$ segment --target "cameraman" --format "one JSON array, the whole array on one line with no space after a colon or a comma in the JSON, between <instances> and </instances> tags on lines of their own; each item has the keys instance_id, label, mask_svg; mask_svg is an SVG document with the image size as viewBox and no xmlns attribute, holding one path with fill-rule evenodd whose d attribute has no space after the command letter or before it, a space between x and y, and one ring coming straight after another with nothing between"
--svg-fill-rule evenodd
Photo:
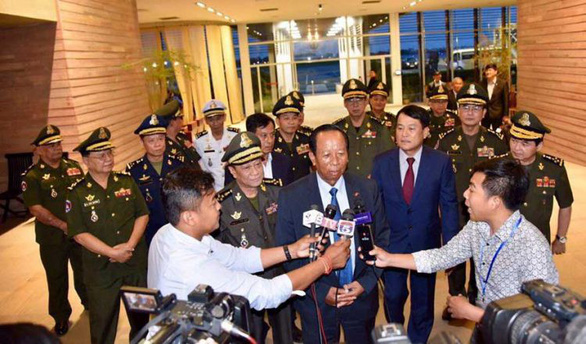
<instances>
[{"instance_id":1,"label":"cameraman","mask_svg":"<svg viewBox=\"0 0 586 344\"><path fill-rule=\"evenodd\" d=\"M439 270L449 269L473 257L476 267L476 279L480 290L475 305L470 304L464 296L448 296L447 306L452 317L479 322L484 314L484 309L490 302L519 293L523 282L538 279L554 284L558 284L558 273L553 261L548 242L538 229L520 214L519 209L525 198L529 187L529 179L526 171L519 161L499 158L481 162L475 165L468 189L464 193L470 216L470 220L463 229L444 246L440 248L416 252L412 254L391 254L376 246L370 253L376 256L376 267L395 267L416 270L421 273L433 273Z\"/></svg>"},{"instance_id":2,"label":"cameraman","mask_svg":"<svg viewBox=\"0 0 586 344\"><path fill-rule=\"evenodd\" d=\"M308 246L319 239L307 236L290 245L265 249L254 247L246 249L233 247L215 240L209 234L218 228L221 207L217 200L212 175L196 168L185 166L174 171L166 176L162 190L167 216L170 223L162 227L154 237L149 251L148 270L148 288L158 288L164 295L175 293L178 299L185 300L190 292L199 284L208 284L217 292L225 292L246 297L250 302L251 307L258 310L277 307L291 296L292 290L304 290L315 280L323 275L344 266L349 256L349 240L333 245L316 261L301 268L271 279L265 279L251 274L288 260L309 256Z\"/></svg>"}]
</instances>

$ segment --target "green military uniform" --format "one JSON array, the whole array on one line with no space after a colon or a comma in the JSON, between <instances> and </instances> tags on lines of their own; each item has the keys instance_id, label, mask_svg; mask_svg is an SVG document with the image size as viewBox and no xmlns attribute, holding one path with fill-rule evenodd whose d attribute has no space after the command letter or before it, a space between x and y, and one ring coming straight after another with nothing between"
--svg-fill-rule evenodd
<instances>
[{"instance_id":1,"label":"green military uniform","mask_svg":"<svg viewBox=\"0 0 586 344\"><path fill-rule=\"evenodd\" d=\"M293 91L288 94L289 95L296 99L299 103L301 107L301 111L303 114L304 108L304 104L305 100L303 95L301 92L297 91ZM314 128L313 128L304 124L300 125L298 131L304 134L309 137L313 131Z\"/></svg>"},{"instance_id":2,"label":"green military uniform","mask_svg":"<svg viewBox=\"0 0 586 344\"><path fill-rule=\"evenodd\" d=\"M40 245L40 254L42 263L45 270L49 292L49 313L54 319L56 323L67 322L71 314L72 309L68 300L68 261L70 259L74 275L74 285L83 305L87 308L87 294L83 279L83 273L81 257L81 246L71 239L60 229L43 223L38 220L35 223L36 242ZM67 187L74 182L83 177L83 171L81 167L76 161L62 158L57 168L53 168L41 159L37 163L30 166L23 174L22 189L25 204L28 208L39 204L60 220L66 221L65 206ZM49 125L42 129L39 135L33 144L38 146L62 142L59 129L55 126Z\"/></svg>"},{"instance_id":3,"label":"green military uniform","mask_svg":"<svg viewBox=\"0 0 586 344\"><path fill-rule=\"evenodd\" d=\"M391 132L391 136L394 137L397 119L395 115L389 112L384 112L381 117L377 116L372 110L365 113L374 118L378 119L387 127L388 127ZM368 91L369 96L371 97L375 95L379 95L385 97L386 100L389 96L389 88L386 84L381 81L372 84Z\"/></svg>"},{"instance_id":4,"label":"green military uniform","mask_svg":"<svg viewBox=\"0 0 586 344\"><path fill-rule=\"evenodd\" d=\"M521 213L544 234L547 240L551 242L550 222L553 206L553 197L557 200L560 210L571 206L574 200L572 191L566 169L563 160L557 157L537 152L534 160L530 165L526 165L529 175L530 183L527 197L520 209ZM536 115L528 111L518 111L511 118L512 125L510 132L511 137L520 140L535 141L538 145L543 139L545 134L552 131L542 124ZM507 156L512 157L512 153L508 152Z\"/></svg>"},{"instance_id":5,"label":"green military uniform","mask_svg":"<svg viewBox=\"0 0 586 344\"><path fill-rule=\"evenodd\" d=\"M126 172L110 172L106 190L96 182L89 173L84 178L70 186L66 202L67 220L70 238L83 233L89 233L110 247L125 243L130 239L136 219L149 213L145 201L132 177ZM118 319L120 302L119 297L120 287L124 285L146 287L147 249L145 239L141 238L128 261L124 263L110 262L109 257L94 253L87 249L83 249L84 279L88 290L90 314L90 330L92 343L114 343ZM100 127L75 149L80 151L83 155L90 152L112 149L109 130ZM131 327L131 338L148 320L148 316L131 314L129 320Z\"/></svg>"},{"instance_id":6,"label":"green military uniform","mask_svg":"<svg viewBox=\"0 0 586 344\"><path fill-rule=\"evenodd\" d=\"M291 143L286 142L278 127L277 129L275 139L274 152L286 155L290 157L292 167L293 181L297 180L309 174L311 170L312 163L309 157L310 147L309 148L310 137L298 129L294 135ZM296 98L290 95L288 95L279 99L273 108L272 114L277 117L285 113L293 113L298 114L302 111L302 106Z\"/></svg>"},{"instance_id":7,"label":"green military uniform","mask_svg":"<svg viewBox=\"0 0 586 344\"><path fill-rule=\"evenodd\" d=\"M461 123L460 122L456 112L448 109L440 116L436 116L431 108L429 109L430 119L430 123L429 127L430 131L430 135L425 139L424 144L430 147L435 148L441 134L448 131ZM430 102L437 101L443 101L448 102L448 90L440 85L440 86L431 90Z\"/></svg>"},{"instance_id":8,"label":"green military uniform","mask_svg":"<svg viewBox=\"0 0 586 344\"><path fill-rule=\"evenodd\" d=\"M220 221L220 230L219 239L223 242L239 247L245 248L253 246L265 249L275 246L275 231L278 207L277 203L279 190L281 185L280 180L266 179L257 188L257 195L252 199L247 197L240 187L237 180L232 181L218 193L218 200L222 206ZM228 146L222 160L229 166L238 166L262 158L262 152L260 148L260 140L250 132L244 132L234 137ZM273 329L273 339L275 343L292 343L292 328L291 309L288 303L275 309L267 310L270 324ZM253 335L259 342L263 342L264 311L253 311ZM280 266L276 266L259 273L261 277L270 279L286 272Z\"/></svg>"},{"instance_id":9,"label":"green military uniform","mask_svg":"<svg viewBox=\"0 0 586 344\"><path fill-rule=\"evenodd\" d=\"M184 133L179 133L174 140L169 137L166 138L166 148L165 152L170 155L176 156L182 158L185 163L199 166L198 162L201 158L191 141ZM162 107L157 110L153 113L160 116L169 122L175 119L184 117L183 116L178 100L173 100Z\"/></svg>"}]
</instances>

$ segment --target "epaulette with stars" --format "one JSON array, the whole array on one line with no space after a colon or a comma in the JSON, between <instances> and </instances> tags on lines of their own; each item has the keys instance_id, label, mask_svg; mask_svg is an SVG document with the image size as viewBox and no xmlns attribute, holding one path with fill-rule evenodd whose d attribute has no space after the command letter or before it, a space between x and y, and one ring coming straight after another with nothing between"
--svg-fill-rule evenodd
<instances>
[{"instance_id":1,"label":"epaulette with stars","mask_svg":"<svg viewBox=\"0 0 586 344\"><path fill-rule=\"evenodd\" d=\"M374 121L376 123L382 125L380 126L384 126L385 125L384 120L378 118L374 116L370 116L370 119Z\"/></svg>"},{"instance_id":2,"label":"epaulette with stars","mask_svg":"<svg viewBox=\"0 0 586 344\"><path fill-rule=\"evenodd\" d=\"M343 122L346 118L346 116L342 117L334 121L332 124L337 125Z\"/></svg>"},{"instance_id":3,"label":"epaulette with stars","mask_svg":"<svg viewBox=\"0 0 586 344\"><path fill-rule=\"evenodd\" d=\"M561 167L565 166L564 165L564 160L558 157L546 154L542 154L543 158Z\"/></svg>"},{"instance_id":4,"label":"epaulette with stars","mask_svg":"<svg viewBox=\"0 0 586 344\"><path fill-rule=\"evenodd\" d=\"M182 163L183 163L185 159L184 160L184 156L178 155L168 154L168 157L173 160L176 160Z\"/></svg>"},{"instance_id":5,"label":"epaulette with stars","mask_svg":"<svg viewBox=\"0 0 586 344\"><path fill-rule=\"evenodd\" d=\"M32 163L34 164L32 164L23 171L21 175L22 177L26 176L27 173L33 169L36 164Z\"/></svg>"},{"instance_id":6,"label":"epaulette with stars","mask_svg":"<svg viewBox=\"0 0 586 344\"><path fill-rule=\"evenodd\" d=\"M495 131L491 129L487 129L487 132L489 132L493 134L499 138L501 140L503 140L503 136L502 134Z\"/></svg>"},{"instance_id":7,"label":"epaulette with stars","mask_svg":"<svg viewBox=\"0 0 586 344\"><path fill-rule=\"evenodd\" d=\"M198 139L207 134L208 133L207 130L203 130L202 132L196 134L195 137L197 139Z\"/></svg>"},{"instance_id":8,"label":"epaulette with stars","mask_svg":"<svg viewBox=\"0 0 586 344\"><path fill-rule=\"evenodd\" d=\"M456 129L454 128L453 128L449 130L440 134L439 137L440 141L442 139L446 136L451 133Z\"/></svg>"},{"instance_id":9,"label":"epaulette with stars","mask_svg":"<svg viewBox=\"0 0 586 344\"><path fill-rule=\"evenodd\" d=\"M218 202L222 203L225 200L230 196L232 195L232 189L230 188L226 188L228 189L221 190L221 191L217 193L216 197L217 197Z\"/></svg>"},{"instance_id":10,"label":"epaulette with stars","mask_svg":"<svg viewBox=\"0 0 586 344\"><path fill-rule=\"evenodd\" d=\"M144 160L144 156L134 161L128 163L127 166L127 170L129 170L131 169L138 164L142 163Z\"/></svg>"},{"instance_id":11,"label":"epaulette with stars","mask_svg":"<svg viewBox=\"0 0 586 344\"><path fill-rule=\"evenodd\" d=\"M68 187L68 190L72 191L77 186L82 184L80 182L84 180L84 178L79 178Z\"/></svg>"},{"instance_id":12,"label":"epaulette with stars","mask_svg":"<svg viewBox=\"0 0 586 344\"><path fill-rule=\"evenodd\" d=\"M236 133L240 133L240 129L239 129L235 127L228 127L226 128L227 130L228 131Z\"/></svg>"},{"instance_id":13,"label":"epaulette with stars","mask_svg":"<svg viewBox=\"0 0 586 344\"><path fill-rule=\"evenodd\" d=\"M278 179L270 178L264 178L263 181L264 184L268 185L272 185L282 187L283 185L283 183L281 179L277 178Z\"/></svg>"},{"instance_id":14,"label":"epaulette with stars","mask_svg":"<svg viewBox=\"0 0 586 344\"><path fill-rule=\"evenodd\" d=\"M131 174L129 172L125 171L114 171L115 174L120 175L131 176Z\"/></svg>"}]
</instances>

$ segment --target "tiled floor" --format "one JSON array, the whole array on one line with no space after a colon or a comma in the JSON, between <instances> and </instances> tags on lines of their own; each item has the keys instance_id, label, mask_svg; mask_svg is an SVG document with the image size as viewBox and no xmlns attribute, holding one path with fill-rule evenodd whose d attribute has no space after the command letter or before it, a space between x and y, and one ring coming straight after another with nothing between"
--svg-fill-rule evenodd
<instances>
[{"instance_id":1,"label":"tiled floor","mask_svg":"<svg viewBox=\"0 0 586 344\"><path fill-rule=\"evenodd\" d=\"M44 272L40 261L38 247L34 240L33 224L28 222L0 236L0 261L2 281L0 289L0 323L27 321L37 323L49 327L53 326L52 320L47 313L47 290ZM575 197L572 219L567 247L568 251L565 255L555 257L555 261L560 273L562 284L586 296L586 249L582 243L586 242L586 167L568 163L567 166ZM447 293L447 283L444 272L438 274L436 297L435 323L432 336L441 331L450 331L466 341L471 332L471 324L458 321L448 323L441 320L441 314ZM88 318L71 286L70 294L73 310L71 318L73 325L69 333L62 338L64 343L89 343L89 325ZM320 104L319 99L314 99L314 106L306 109L307 124L311 126L332 121L345 113L341 106L327 106L329 99ZM124 312L121 312L117 343L127 342L129 327ZM377 320L377 324L385 323L381 308ZM556 228L556 213L553 214L552 228ZM393 107L391 111L396 112L397 108ZM406 314L410 306L406 305Z\"/></svg>"}]
</instances>

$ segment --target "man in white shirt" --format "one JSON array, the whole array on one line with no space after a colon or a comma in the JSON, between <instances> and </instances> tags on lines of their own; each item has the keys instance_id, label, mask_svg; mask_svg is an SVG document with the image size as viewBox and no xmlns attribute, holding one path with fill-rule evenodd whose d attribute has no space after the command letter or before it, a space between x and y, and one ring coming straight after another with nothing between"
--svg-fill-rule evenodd
<instances>
[{"instance_id":1,"label":"man in white shirt","mask_svg":"<svg viewBox=\"0 0 586 344\"><path fill-rule=\"evenodd\" d=\"M213 188L214 182L212 176L193 167L185 166L167 175L163 185L163 196L170 224L163 226L154 237L149 252L148 287L159 289L164 295L175 293L179 299L186 299L188 294L199 284L208 284L217 292L225 292L247 297L253 309L274 308L288 299L293 291L307 288L311 282L334 269L344 266L349 256L349 240L332 246L316 261L302 268L268 280L251 274L285 261L308 256L309 245L318 239L307 236L288 246L261 249L253 247L247 249L237 248L217 241L208 235L219 227L220 207Z\"/></svg>"}]
</instances>

